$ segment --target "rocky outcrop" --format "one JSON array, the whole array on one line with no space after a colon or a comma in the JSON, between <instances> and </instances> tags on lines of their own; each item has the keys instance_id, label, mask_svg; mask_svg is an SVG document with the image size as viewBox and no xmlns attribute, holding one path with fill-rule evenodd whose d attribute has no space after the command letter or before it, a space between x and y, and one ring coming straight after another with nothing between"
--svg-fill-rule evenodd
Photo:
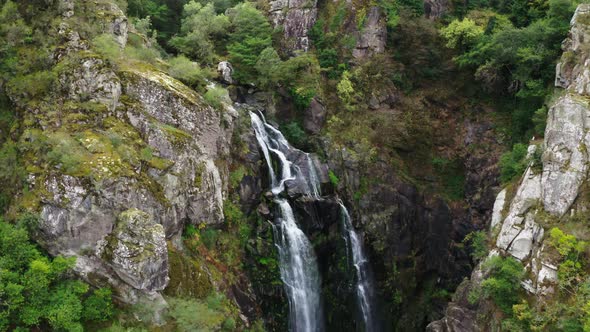
<instances>
[{"instance_id":1,"label":"rocky outcrop","mask_svg":"<svg viewBox=\"0 0 590 332\"><path fill-rule=\"evenodd\" d=\"M116 227L107 239L105 247L101 253L118 276L133 288L150 292L163 290L167 285L169 280L168 273L168 258L164 230L162 225L155 223L151 216L137 209L131 209L121 213L118 217Z\"/></svg>"},{"instance_id":2,"label":"rocky outcrop","mask_svg":"<svg viewBox=\"0 0 590 332\"><path fill-rule=\"evenodd\" d=\"M217 69L219 76L220 81L225 84L233 84L234 82L233 78L232 77L233 71L233 67L230 62L226 61L222 61L218 63Z\"/></svg>"},{"instance_id":3,"label":"rocky outcrop","mask_svg":"<svg viewBox=\"0 0 590 332\"><path fill-rule=\"evenodd\" d=\"M304 129L313 134L319 134L322 128L326 121L327 111L324 105L316 98L312 98L310 105L305 111L303 123Z\"/></svg>"},{"instance_id":4,"label":"rocky outcrop","mask_svg":"<svg viewBox=\"0 0 590 332\"><path fill-rule=\"evenodd\" d=\"M432 19L438 19L445 15L448 9L448 0L424 0L424 13L427 18Z\"/></svg>"},{"instance_id":5,"label":"rocky outcrop","mask_svg":"<svg viewBox=\"0 0 590 332\"><path fill-rule=\"evenodd\" d=\"M547 218L560 219L569 213L573 215L575 209L587 209L587 203L579 200L584 184L588 177L588 156L589 130L590 106L587 101L588 71L588 52L587 48L589 27L586 23L590 8L587 3L578 6L571 23L570 35L563 44L564 52L561 62L557 65L555 85L565 89L563 94L555 99L549 110L547 125L542 146L530 145L529 150L530 165L519 182L514 196L508 200L510 190L505 189L499 193L496 200L492 222L492 229L500 228L495 247L489 255L509 255L524 263L527 278L522 283L522 287L538 300L553 294L557 280L558 260L544 240L545 229L542 222ZM444 318L429 325L430 331L464 331L460 329L448 329L448 322L463 319L469 321L473 315L454 315L452 308L475 309L472 305L466 303L467 294L458 294L451 303ZM477 288L481 282L481 265L475 270L467 284L472 288ZM490 322L478 321L473 330L489 330ZM493 310L480 303L474 312L478 315ZM533 158L536 149L544 149L541 160ZM510 205L504 204L507 199ZM506 205L509 211L504 211Z\"/></svg>"},{"instance_id":6,"label":"rocky outcrop","mask_svg":"<svg viewBox=\"0 0 590 332\"><path fill-rule=\"evenodd\" d=\"M365 18L365 22L361 29L357 34L357 41L355 49L352 52L353 57L358 60L367 58L375 54L382 53L385 49L385 45L387 37L387 31L384 18L381 15L381 11L379 7L375 6L369 8Z\"/></svg>"},{"instance_id":7,"label":"rocky outcrop","mask_svg":"<svg viewBox=\"0 0 590 332\"><path fill-rule=\"evenodd\" d=\"M183 228L189 224L218 225L224 221L223 202L226 195L228 169L224 160L229 157L235 111L213 109L193 90L148 64L117 63L93 52L90 45L75 28L78 19L88 20L103 32L112 34L122 48L127 40L127 18L111 1L73 2L64 0L59 3L58 14L61 21L57 34L62 37L54 55L59 87L52 91L51 99L59 113L31 107L22 96L10 96L16 107L22 109L26 124L20 141L25 142L35 139L48 140L47 149L54 155L31 154L25 162L32 170L28 177L29 193L26 203L22 198L14 204L40 214L38 240L50 254L77 257L75 271L88 282L99 287L110 285L117 299L128 304L154 300L160 310L166 304L160 293L168 283L168 256L167 240L178 247ZM68 70L59 71L61 65Z\"/></svg>"},{"instance_id":8,"label":"rocky outcrop","mask_svg":"<svg viewBox=\"0 0 590 332\"><path fill-rule=\"evenodd\" d=\"M299 50L308 51L310 44L308 33L315 23L317 18L317 0L308 1L306 0L275 0L270 2L270 6L269 15L274 27L282 27L284 34L284 45L291 52Z\"/></svg>"}]
</instances>

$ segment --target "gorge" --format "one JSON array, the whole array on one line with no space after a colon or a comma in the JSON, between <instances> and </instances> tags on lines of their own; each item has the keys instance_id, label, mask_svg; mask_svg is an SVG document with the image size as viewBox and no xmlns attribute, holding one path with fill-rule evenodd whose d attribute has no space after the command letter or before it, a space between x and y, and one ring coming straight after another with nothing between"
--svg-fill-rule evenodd
<instances>
[{"instance_id":1,"label":"gorge","mask_svg":"<svg viewBox=\"0 0 590 332\"><path fill-rule=\"evenodd\" d=\"M0 331L365 331L443 332L500 331L590 331L590 276L588 156L590 5L579 0L450 1L428 0L243 1L237 0L0 0Z\"/></svg>"}]
</instances>

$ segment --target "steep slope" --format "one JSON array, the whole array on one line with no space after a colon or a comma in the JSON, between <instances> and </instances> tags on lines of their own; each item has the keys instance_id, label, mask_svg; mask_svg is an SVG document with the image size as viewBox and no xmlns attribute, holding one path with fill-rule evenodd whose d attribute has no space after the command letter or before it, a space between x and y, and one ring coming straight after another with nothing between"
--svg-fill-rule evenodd
<instances>
[{"instance_id":1,"label":"steep slope","mask_svg":"<svg viewBox=\"0 0 590 332\"><path fill-rule=\"evenodd\" d=\"M151 65L138 62L118 63L95 52L89 40L101 32L114 36L119 48L125 48L129 34L127 19L121 10L111 1L61 1L58 5L46 7L47 12L56 11L55 24L60 29L48 31L60 41L54 48L51 71L57 74L56 86L39 102L10 88L9 96L19 112L21 127L13 136L21 147L23 169L27 170L28 190L16 197L10 209L14 215L26 211L40 214L37 239L50 254L77 257L75 271L92 285L111 285L120 301L133 305L144 298L165 304L161 294L169 282L168 250L171 245L181 250L180 235L187 225L217 225L224 222L223 203L227 188L222 180L229 172L221 161L228 157L234 114L217 110L207 104L199 94ZM91 34L80 31L79 22L88 22L99 30ZM135 41L139 36L132 31Z\"/></svg>"},{"instance_id":2,"label":"steep slope","mask_svg":"<svg viewBox=\"0 0 590 332\"><path fill-rule=\"evenodd\" d=\"M572 19L570 33L562 45L564 53L557 67L555 86L564 89L555 91L550 109L543 143L529 146L530 165L514 188L506 188L498 194L491 223L492 233L495 237L495 243L489 257L498 255L512 257L521 262L525 269L525 276L521 284L535 307L551 306L554 301L564 301L575 296L572 292L564 298L559 298L558 293L564 287L561 278L563 257L556 253L554 227L566 229L582 240L586 240L583 222L587 220L588 203L586 186L588 157L586 149L588 142L587 118L590 112L587 100L587 39L589 28L587 19L590 8L587 4L581 4L577 9ZM490 271L481 263L473 273L470 280L463 283L447 309L445 319L429 324L428 331L487 331L501 325L494 305L485 299L474 300L471 296L489 276Z\"/></svg>"}]
</instances>

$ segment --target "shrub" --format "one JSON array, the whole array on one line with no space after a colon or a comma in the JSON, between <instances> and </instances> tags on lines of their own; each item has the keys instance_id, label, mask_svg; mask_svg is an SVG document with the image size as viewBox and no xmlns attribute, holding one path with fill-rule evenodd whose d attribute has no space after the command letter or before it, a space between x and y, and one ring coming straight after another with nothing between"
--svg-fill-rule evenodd
<instances>
[{"instance_id":1,"label":"shrub","mask_svg":"<svg viewBox=\"0 0 590 332\"><path fill-rule=\"evenodd\" d=\"M173 77L194 88L201 87L206 84L206 79L212 76L207 71L203 69L196 63L191 61L183 55L180 55L169 60L169 64L168 73Z\"/></svg>"},{"instance_id":2,"label":"shrub","mask_svg":"<svg viewBox=\"0 0 590 332\"><path fill-rule=\"evenodd\" d=\"M222 109L224 103L228 103L229 97L228 91L222 87L216 86L214 87L209 87L207 91L204 96L205 100L212 106L218 109Z\"/></svg>"},{"instance_id":3,"label":"shrub","mask_svg":"<svg viewBox=\"0 0 590 332\"><path fill-rule=\"evenodd\" d=\"M88 285L78 280L70 279L70 272L75 263L75 258L66 258L59 256L52 259L45 257L29 240L29 236L24 228L17 228L0 220L0 269L2 273L0 280L0 311L0 330L14 329L19 330L27 330L42 326L55 330L83 331L81 322L85 320L101 320L108 319L112 314L112 306L110 290L100 289L88 294ZM89 296L83 302L85 295Z\"/></svg>"},{"instance_id":4,"label":"shrub","mask_svg":"<svg viewBox=\"0 0 590 332\"><path fill-rule=\"evenodd\" d=\"M168 315L174 320L179 331L204 331L213 331L218 330L226 319L227 313L221 305L217 305L215 301L211 301L212 296L209 296L206 301L190 299L171 298L167 300L170 305Z\"/></svg>"},{"instance_id":5,"label":"shrub","mask_svg":"<svg viewBox=\"0 0 590 332\"><path fill-rule=\"evenodd\" d=\"M511 257L504 258L500 256L494 256L485 261L483 265L484 270L488 271L489 275L481 284L481 289L482 295L486 298L490 298L500 309L506 313L511 313L513 305L518 302L518 292L520 289L520 282L524 276L524 269L521 263L515 259Z\"/></svg>"},{"instance_id":6,"label":"shrub","mask_svg":"<svg viewBox=\"0 0 590 332\"><path fill-rule=\"evenodd\" d=\"M219 235L219 231L215 229L209 228L207 228L201 232L200 237L203 244L210 250L214 248L217 242Z\"/></svg>"},{"instance_id":7,"label":"shrub","mask_svg":"<svg viewBox=\"0 0 590 332\"><path fill-rule=\"evenodd\" d=\"M218 46L218 42L224 39L230 24L229 18L222 14L216 15L213 3L203 5L193 0L184 5L183 16L181 27L181 34L172 38L169 44L176 49L192 58L205 63L212 63L216 60L215 50Z\"/></svg>"},{"instance_id":8,"label":"shrub","mask_svg":"<svg viewBox=\"0 0 590 332\"><path fill-rule=\"evenodd\" d=\"M338 177L336 175L331 169L328 174L330 181L334 187L337 187L339 185L340 181Z\"/></svg>"},{"instance_id":9,"label":"shrub","mask_svg":"<svg viewBox=\"0 0 590 332\"><path fill-rule=\"evenodd\" d=\"M512 151L507 152L502 155L500 159L500 165L501 181L504 183L510 182L514 177L522 175L526 169L528 165L527 154L527 146L523 144L518 143L513 146Z\"/></svg>"},{"instance_id":10,"label":"shrub","mask_svg":"<svg viewBox=\"0 0 590 332\"><path fill-rule=\"evenodd\" d=\"M272 41L271 37L272 31L271 27L265 15L250 3L246 2L238 5L231 9L229 14L233 30L229 35L230 43L227 48L230 60L235 69L234 76L237 80L245 83L255 81L256 73L255 68L260 54L267 48L272 46Z\"/></svg>"},{"instance_id":11,"label":"shrub","mask_svg":"<svg viewBox=\"0 0 590 332\"><path fill-rule=\"evenodd\" d=\"M307 137L305 132L301 127L299 123L294 121L282 126L282 131L289 142L290 142L295 146L300 148L303 147L307 140Z\"/></svg>"},{"instance_id":12,"label":"shrub","mask_svg":"<svg viewBox=\"0 0 590 332\"><path fill-rule=\"evenodd\" d=\"M470 254L474 260L480 260L486 257L488 253L487 242L487 237L485 231L475 231L470 233L464 238L463 243L469 243L471 250Z\"/></svg>"},{"instance_id":13,"label":"shrub","mask_svg":"<svg viewBox=\"0 0 590 332\"><path fill-rule=\"evenodd\" d=\"M120 58L122 51L120 46L111 34L103 34L96 37L92 40L92 44L95 51L107 58L114 61Z\"/></svg>"}]
</instances>

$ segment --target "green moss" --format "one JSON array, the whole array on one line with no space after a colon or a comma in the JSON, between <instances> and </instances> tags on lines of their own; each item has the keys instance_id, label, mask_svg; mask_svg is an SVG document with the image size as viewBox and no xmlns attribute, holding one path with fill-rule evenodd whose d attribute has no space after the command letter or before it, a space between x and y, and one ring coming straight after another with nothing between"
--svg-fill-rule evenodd
<instances>
[{"instance_id":1,"label":"green moss","mask_svg":"<svg viewBox=\"0 0 590 332\"><path fill-rule=\"evenodd\" d=\"M178 128L168 125L159 123L159 128L164 131L170 141L175 145L179 147L183 147L189 142L193 140L192 135Z\"/></svg>"},{"instance_id":2,"label":"green moss","mask_svg":"<svg viewBox=\"0 0 590 332\"><path fill-rule=\"evenodd\" d=\"M190 258L177 251L169 243L168 247L169 269L170 282L164 291L164 295L182 297L204 298L214 289L208 278L208 274L200 261L195 258Z\"/></svg>"}]
</instances>

